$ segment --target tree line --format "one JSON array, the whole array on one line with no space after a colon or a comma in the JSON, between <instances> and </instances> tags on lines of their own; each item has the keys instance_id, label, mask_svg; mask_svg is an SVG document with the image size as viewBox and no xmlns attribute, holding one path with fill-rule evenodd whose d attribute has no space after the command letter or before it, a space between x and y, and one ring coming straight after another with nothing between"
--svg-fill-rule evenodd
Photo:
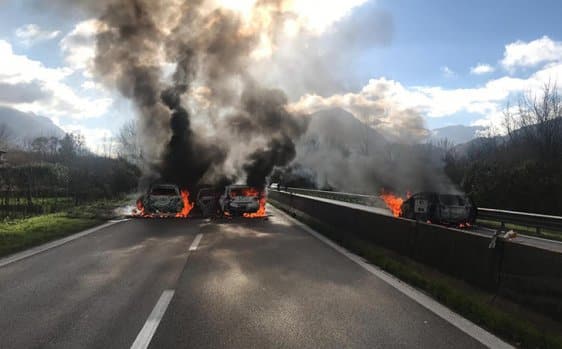
<instances>
[{"instance_id":1,"label":"tree line","mask_svg":"<svg viewBox=\"0 0 562 349\"><path fill-rule=\"evenodd\" d=\"M113 199L135 190L140 173L137 167L121 157L98 156L87 149L82 135L69 133L62 137L39 137L29 141L25 147L2 145L5 152L4 161L0 168L0 216L9 217L56 211L70 205L74 206L102 199Z\"/></svg>"},{"instance_id":2,"label":"tree line","mask_svg":"<svg viewBox=\"0 0 562 349\"><path fill-rule=\"evenodd\" d=\"M449 147L444 158L446 174L475 200L478 206L557 215L562 214L562 99L555 84L547 84L540 93L525 93L517 99L515 105L508 104L505 109L503 122L507 135L482 138L475 140L463 151L456 147Z\"/></svg>"}]
</instances>

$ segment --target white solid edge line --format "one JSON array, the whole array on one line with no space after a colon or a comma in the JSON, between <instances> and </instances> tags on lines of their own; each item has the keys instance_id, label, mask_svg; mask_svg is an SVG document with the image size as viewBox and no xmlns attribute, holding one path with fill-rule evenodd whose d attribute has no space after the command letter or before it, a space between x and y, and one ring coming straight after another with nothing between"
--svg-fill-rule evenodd
<instances>
[{"instance_id":1,"label":"white solid edge line","mask_svg":"<svg viewBox=\"0 0 562 349\"><path fill-rule=\"evenodd\" d=\"M196 251L201 240L203 236L203 234L198 234L195 238L189 249L189 251Z\"/></svg>"},{"instance_id":2,"label":"white solid edge line","mask_svg":"<svg viewBox=\"0 0 562 349\"><path fill-rule=\"evenodd\" d=\"M399 291L459 329L472 337L484 345L491 348L514 348L514 347L482 328L449 309L416 289L377 267L364 261L362 258L348 251L306 225L285 213L274 206L274 210L282 214L287 219L305 231L354 262L373 275L381 279Z\"/></svg>"},{"instance_id":3,"label":"white solid edge line","mask_svg":"<svg viewBox=\"0 0 562 349\"><path fill-rule=\"evenodd\" d=\"M174 290L165 290L162 294L154 308L148 318L143 327L136 338L134 342L131 346L131 349L144 349L148 347L158 327L160 322L164 315L174 295Z\"/></svg>"},{"instance_id":4,"label":"white solid edge line","mask_svg":"<svg viewBox=\"0 0 562 349\"><path fill-rule=\"evenodd\" d=\"M0 268L4 267L11 264L36 255L57 247L61 246L70 242L81 238L98 231L106 228L113 225L121 222L128 221L128 219L121 220L111 221L96 227L71 235L67 237L44 244L24 251L5 258L0 260Z\"/></svg>"}]
</instances>

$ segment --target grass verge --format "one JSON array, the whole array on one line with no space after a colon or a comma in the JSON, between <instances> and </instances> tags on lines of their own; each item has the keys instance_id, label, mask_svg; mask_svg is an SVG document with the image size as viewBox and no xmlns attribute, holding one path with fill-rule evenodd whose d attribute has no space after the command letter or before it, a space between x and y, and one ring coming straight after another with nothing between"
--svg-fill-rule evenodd
<instances>
[{"instance_id":1,"label":"grass verge","mask_svg":"<svg viewBox=\"0 0 562 349\"><path fill-rule=\"evenodd\" d=\"M423 291L444 305L466 318L518 347L531 348L562 348L562 326L554 321L530 311L499 297L475 288L461 281L435 271L419 263L356 237L351 234L337 231L317 220L305 214L298 214L297 218L343 247L362 257L368 261L413 286ZM286 206L277 202L270 200L271 204L282 210L292 213Z\"/></svg>"},{"instance_id":2,"label":"grass verge","mask_svg":"<svg viewBox=\"0 0 562 349\"><path fill-rule=\"evenodd\" d=\"M86 205L74 207L66 212L36 216L31 218L5 221L0 224L0 257L2 257L57 239L88 229L101 224L105 221L114 217L113 210L123 203L119 200L112 201L102 201Z\"/></svg>"}]
</instances>

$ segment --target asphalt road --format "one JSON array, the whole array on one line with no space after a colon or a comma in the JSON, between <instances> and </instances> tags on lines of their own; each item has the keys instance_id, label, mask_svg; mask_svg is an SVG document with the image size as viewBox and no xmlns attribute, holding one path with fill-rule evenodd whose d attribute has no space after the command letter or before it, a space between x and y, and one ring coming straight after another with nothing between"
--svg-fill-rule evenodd
<instances>
[{"instance_id":1,"label":"asphalt road","mask_svg":"<svg viewBox=\"0 0 562 349\"><path fill-rule=\"evenodd\" d=\"M0 268L0 348L129 348L148 326L156 330L150 341L150 348L247 348L256 347L319 348L397 348L478 348L484 346L472 337L292 223L275 210L268 220L205 221L201 220L135 220L119 223L56 248ZM175 292L158 326L151 315L163 294L170 291Z\"/></svg>"}]
</instances>

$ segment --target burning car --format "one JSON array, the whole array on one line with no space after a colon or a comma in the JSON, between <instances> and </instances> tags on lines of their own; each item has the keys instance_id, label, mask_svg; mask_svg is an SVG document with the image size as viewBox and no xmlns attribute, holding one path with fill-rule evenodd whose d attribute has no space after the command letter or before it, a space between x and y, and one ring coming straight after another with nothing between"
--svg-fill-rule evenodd
<instances>
[{"instance_id":1,"label":"burning car","mask_svg":"<svg viewBox=\"0 0 562 349\"><path fill-rule=\"evenodd\" d=\"M137 212L139 216L175 217L184 218L188 216L193 206L189 201L189 193L186 191L180 191L177 185L167 184L157 184L152 186L151 186L147 193L140 198L137 203Z\"/></svg>"},{"instance_id":2,"label":"burning car","mask_svg":"<svg viewBox=\"0 0 562 349\"><path fill-rule=\"evenodd\" d=\"M412 196L401 204L401 209L400 216L404 218L426 221L439 224L450 224L462 226L473 224L476 219L477 209L471 199L464 195L458 194L445 194L428 192L426 193L419 193Z\"/></svg>"},{"instance_id":3,"label":"burning car","mask_svg":"<svg viewBox=\"0 0 562 349\"><path fill-rule=\"evenodd\" d=\"M238 185L234 185L225 187L225 191L221 196L219 200L219 205L223 213L234 216L244 216L248 218L253 218L259 216L265 216L265 194L259 190L248 186Z\"/></svg>"}]
</instances>

